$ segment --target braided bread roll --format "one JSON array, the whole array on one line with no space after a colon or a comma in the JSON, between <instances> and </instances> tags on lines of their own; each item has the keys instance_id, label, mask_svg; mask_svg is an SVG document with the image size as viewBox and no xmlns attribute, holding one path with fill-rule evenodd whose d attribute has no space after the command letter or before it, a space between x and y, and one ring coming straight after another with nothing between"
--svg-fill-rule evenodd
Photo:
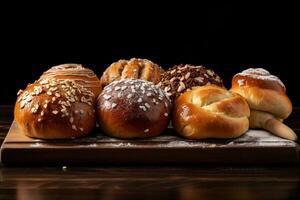
<instances>
[{"instance_id":1,"label":"braided bread roll","mask_svg":"<svg viewBox=\"0 0 300 200\"><path fill-rule=\"evenodd\" d=\"M245 99L239 95L218 86L212 85L194 87L193 89L184 93L176 99L173 109L173 114L172 123L176 131L182 136L191 139L214 138L233 138L238 137L247 131L249 127L249 123L248 119L250 112L248 105Z\"/></svg>"},{"instance_id":2,"label":"braided bread roll","mask_svg":"<svg viewBox=\"0 0 300 200\"><path fill-rule=\"evenodd\" d=\"M262 128L267 130L280 137L292 140L297 140L297 135L291 129L281 122L288 117L292 111L292 105L289 99L286 94L286 90L285 86L279 78L275 76L270 74L267 70L260 68L250 68L239 73L234 76L232 80L232 86L231 91L238 93L246 99L251 109L250 119L250 128Z\"/></svg>"},{"instance_id":3,"label":"braided bread roll","mask_svg":"<svg viewBox=\"0 0 300 200\"><path fill-rule=\"evenodd\" d=\"M161 76L161 74L164 70L161 67L147 59L131 58L133 59L127 60L120 60L111 64L104 72L100 80L101 82L101 87L102 89L107 85L116 80L127 79L140 79L155 83L153 84L157 84L160 80Z\"/></svg>"}]
</instances>

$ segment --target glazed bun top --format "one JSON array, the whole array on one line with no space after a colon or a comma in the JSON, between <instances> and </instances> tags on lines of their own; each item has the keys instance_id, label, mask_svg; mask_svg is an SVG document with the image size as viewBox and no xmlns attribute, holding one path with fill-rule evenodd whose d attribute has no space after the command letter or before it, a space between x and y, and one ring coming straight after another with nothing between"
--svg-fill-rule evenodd
<instances>
[{"instance_id":1,"label":"glazed bun top","mask_svg":"<svg viewBox=\"0 0 300 200\"><path fill-rule=\"evenodd\" d=\"M73 80L80 84L86 88L89 89L97 96L100 94L100 82L98 78L93 71L87 68L86 68L79 64L63 64L61 65L53 66L48 70L44 72L40 78L40 79L49 78L53 78L63 80Z\"/></svg>"},{"instance_id":2,"label":"glazed bun top","mask_svg":"<svg viewBox=\"0 0 300 200\"><path fill-rule=\"evenodd\" d=\"M164 73L163 72L161 80L158 85L164 90L169 97L173 100L181 94L186 91L191 89L196 86L201 86L213 84L218 86L223 87L223 81L213 70L205 68L204 66L196 66L185 64L186 65L181 64L173 67L169 69Z\"/></svg>"},{"instance_id":3,"label":"glazed bun top","mask_svg":"<svg viewBox=\"0 0 300 200\"><path fill-rule=\"evenodd\" d=\"M111 64L104 72L101 78L101 87L103 88L110 83L117 80L128 79L140 79L152 82L155 84L159 82L160 80L161 74L164 70L158 65L149 60L145 59L135 58L133 58L129 60L120 60Z\"/></svg>"},{"instance_id":4,"label":"glazed bun top","mask_svg":"<svg viewBox=\"0 0 300 200\"><path fill-rule=\"evenodd\" d=\"M260 68L250 68L239 73L234 76L232 80L232 86L231 91L238 93L246 99L251 109L267 112L273 114L277 118L284 119L288 117L292 111L292 104L290 100L286 94L286 90L285 86L280 79L276 76L270 74L267 70Z\"/></svg>"},{"instance_id":5,"label":"glazed bun top","mask_svg":"<svg viewBox=\"0 0 300 200\"><path fill-rule=\"evenodd\" d=\"M232 81L233 87L240 86L244 86L257 87L261 88L266 89L276 90L277 92L281 92L285 93L286 89L285 85L283 83L277 76L270 74L270 72L262 68L250 68L238 73L234 76Z\"/></svg>"}]
</instances>

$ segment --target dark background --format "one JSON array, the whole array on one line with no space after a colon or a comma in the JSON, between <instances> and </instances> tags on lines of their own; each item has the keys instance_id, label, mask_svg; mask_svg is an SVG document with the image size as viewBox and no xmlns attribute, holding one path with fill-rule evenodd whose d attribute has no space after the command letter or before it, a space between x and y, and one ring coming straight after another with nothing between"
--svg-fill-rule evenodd
<instances>
[{"instance_id":1,"label":"dark background","mask_svg":"<svg viewBox=\"0 0 300 200\"><path fill-rule=\"evenodd\" d=\"M3 11L10 10L1 15L1 62L0 73L1 93L0 104L14 104L17 90L38 79L42 72L54 65L65 63L80 63L94 70L96 74L100 77L103 71L109 64L122 58L128 59L132 57L148 58L166 68L180 63L203 64L213 69L223 78L227 88L230 88L230 82L233 75L238 72L249 67L263 67L281 78L286 85L288 94L294 105L300 105L300 96L298 92L298 72L299 38L299 13L296 5L288 4L270 4L266 5L256 4L237 5L233 4L217 5L167 5L137 4L133 7L115 2L115 5L95 5L83 6L79 4L75 8L63 5L44 5L37 8L25 9L21 6L2 7Z\"/></svg>"}]
</instances>

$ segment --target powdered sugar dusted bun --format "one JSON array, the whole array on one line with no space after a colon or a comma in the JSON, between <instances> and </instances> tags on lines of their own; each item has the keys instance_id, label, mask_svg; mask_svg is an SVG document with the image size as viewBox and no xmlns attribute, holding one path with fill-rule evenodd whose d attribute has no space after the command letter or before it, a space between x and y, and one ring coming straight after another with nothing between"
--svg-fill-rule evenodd
<instances>
[{"instance_id":1,"label":"powdered sugar dusted bun","mask_svg":"<svg viewBox=\"0 0 300 200\"><path fill-rule=\"evenodd\" d=\"M101 90L100 85L100 81L92 70L86 68L79 64L64 64L60 65L54 66L45 72L43 74L40 79L49 78L54 78L64 80L73 80L80 84L86 88L92 91L96 97L100 94Z\"/></svg>"},{"instance_id":2,"label":"powdered sugar dusted bun","mask_svg":"<svg viewBox=\"0 0 300 200\"><path fill-rule=\"evenodd\" d=\"M106 86L98 98L97 111L99 123L105 133L111 136L121 138L144 138L159 135L167 126L169 122L170 108L170 102L162 90L150 82L142 80L124 79L123 80L115 81Z\"/></svg>"},{"instance_id":3,"label":"powdered sugar dusted bun","mask_svg":"<svg viewBox=\"0 0 300 200\"><path fill-rule=\"evenodd\" d=\"M177 97L184 92L189 90L196 86L201 86L213 84L219 86L223 87L223 83L221 78L212 70L208 69L203 66L195 66L186 64L186 65L181 64L173 67L169 69L164 73L163 72L161 80L158 85L164 90L169 97L173 100Z\"/></svg>"},{"instance_id":4,"label":"powdered sugar dusted bun","mask_svg":"<svg viewBox=\"0 0 300 200\"><path fill-rule=\"evenodd\" d=\"M297 140L297 135L291 129L281 122L288 117L292 111L292 106L291 102L285 92L286 88L279 78L275 76L270 74L267 70L261 68L253 69L255 68L250 68L239 73L234 76L232 80L232 86L231 91L238 93L246 99L250 107L251 111L249 120L251 128L263 128L280 137L292 140Z\"/></svg>"},{"instance_id":5,"label":"powdered sugar dusted bun","mask_svg":"<svg viewBox=\"0 0 300 200\"><path fill-rule=\"evenodd\" d=\"M246 77L253 80L258 81L262 85L260 86L264 86L267 88L271 86L272 87L282 89L285 91L285 86L281 80L276 76L269 73L270 72L262 68L249 68L235 75L235 77L242 76ZM240 79L238 83L238 84L242 85L245 84L243 80L244 79ZM268 81L272 83L273 84L266 84L266 81ZM280 85L279 87L277 86Z\"/></svg>"},{"instance_id":6,"label":"powdered sugar dusted bun","mask_svg":"<svg viewBox=\"0 0 300 200\"><path fill-rule=\"evenodd\" d=\"M251 109L253 109L268 112L272 114L278 118L284 119L288 117L292 110L292 105L290 101L285 92L286 90L285 86L279 78L275 76L270 74L267 70L260 68L250 68L239 73L234 76L232 80L232 86L231 90L238 93L244 97L247 101Z\"/></svg>"},{"instance_id":7,"label":"powdered sugar dusted bun","mask_svg":"<svg viewBox=\"0 0 300 200\"><path fill-rule=\"evenodd\" d=\"M25 90L19 92L14 112L16 122L23 133L30 137L46 139L74 138L84 136L91 132L95 125L95 113L93 104L95 97L92 92L73 80L62 80L51 78L45 78L39 80L32 84L29 84Z\"/></svg>"},{"instance_id":8,"label":"powdered sugar dusted bun","mask_svg":"<svg viewBox=\"0 0 300 200\"><path fill-rule=\"evenodd\" d=\"M161 74L164 70L158 65L149 60L145 59L137 58L132 58L129 60L120 60L111 64L104 72L101 78L101 87L103 88L110 83L117 80L126 79L139 79L146 80L152 82L156 84L160 81Z\"/></svg>"}]
</instances>

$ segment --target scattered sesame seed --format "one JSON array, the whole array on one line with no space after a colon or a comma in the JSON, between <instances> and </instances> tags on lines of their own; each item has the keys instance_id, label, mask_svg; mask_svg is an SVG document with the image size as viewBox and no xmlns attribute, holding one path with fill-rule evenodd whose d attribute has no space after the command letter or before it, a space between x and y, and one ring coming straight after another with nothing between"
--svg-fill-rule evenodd
<instances>
[{"instance_id":1,"label":"scattered sesame seed","mask_svg":"<svg viewBox=\"0 0 300 200\"><path fill-rule=\"evenodd\" d=\"M43 116L44 116L44 111L41 111L40 115Z\"/></svg>"},{"instance_id":2,"label":"scattered sesame seed","mask_svg":"<svg viewBox=\"0 0 300 200\"><path fill-rule=\"evenodd\" d=\"M58 111L57 110L53 110L52 113L56 115L57 113L58 115Z\"/></svg>"},{"instance_id":3,"label":"scattered sesame seed","mask_svg":"<svg viewBox=\"0 0 300 200\"><path fill-rule=\"evenodd\" d=\"M115 87L115 91L117 91L121 89L121 87L117 86Z\"/></svg>"},{"instance_id":4,"label":"scattered sesame seed","mask_svg":"<svg viewBox=\"0 0 300 200\"><path fill-rule=\"evenodd\" d=\"M127 97L128 99L132 97L132 94L128 94Z\"/></svg>"},{"instance_id":5,"label":"scattered sesame seed","mask_svg":"<svg viewBox=\"0 0 300 200\"><path fill-rule=\"evenodd\" d=\"M85 129L81 128L78 128L81 130L79 131L83 131Z\"/></svg>"},{"instance_id":6,"label":"scattered sesame seed","mask_svg":"<svg viewBox=\"0 0 300 200\"><path fill-rule=\"evenodd\" d=\"M52 92L48 91L47 90L47 95L52 95Z\"/></svg>"},{"instance_id":7,"label":"scattered sesame seed","mask_svg":"<svg viewBox=\"0 0 300 200\"><path fill-rule=\"evenodd\" d=\"M102 96L105 97L103 98L107 100L111 98L111 96L106 94Z\"/></svg>"},{"instance_id":8,"label":"scattered sesame seed","mask_svg":"<svg viewBox=\"0 0 300 200\"><path fill-rule=\"evenodd\" d=\"M168 113L164 113L164 116L167 117L168 115Z\"/></svg>"},{"instance_id":9,"label":"scattered sesame seed","mask_svg":"<svg viewBox=\"0 0 300 200\"><path fill-rule=\"evenodd\" d=\"M40 118L38 118L38 122L41 122L42 119Z\"/></svg>"},{"instance_id":10,"label":"scattered sesame seed","mask_svg":"<svg viewBox=\"0 0 300 200\"><path fill-rule=\"evenodd\" d=\"M19 95L24 91L20 89L17 94L18 97Z\"/></svg>"},{"instance_id":11,"label":"scattered sesame seed","mask_svg":"<svg viewBox=\"0 0 300 200\"><path fill-rule=\"evenodd\" d=\"M151 96L151 93L149 92L145 95L150 96Z\"/></svg>"},{"instance_id":12,"label":"scattered sesame seed","mask_svg":"<svg viewBox=\"0 0 300 200\"><path fill-rule=\"evenodd\" d=\"M76 131L77 129L78 128L74 125L72 125L72 129Z\"/></svg>"},{"instance_id":13,"label":"scattered sesame seed","mask_svg":"<svg viewBox=\"0 0 300 200\"><path fill-rule=\"evenodd\" d=\"M125 86L123 86L122 85L121 90L125 90L127 88L126 84Z\"/></svg>"},{"instance_id":14,"label":"scattered sesame seed","mask_svg":"<svg viewBox=\"0 0 300 200\"><path fill-rule=\"evenodd\" d=\"M150 108L150 105L147 103L145 103L145 106L148 108Z\"/></svg>"},{"instance_id":15,"label":"scattered sesame seed","mask_svg":"<svg viewBox=\"0 0 300 200\"><path fill-rule=\"evenodd\" d=\"M147 110L145 106L139 106L139 109L140 107L143 111L147 111Z\"/></svg>"},{"instance_id":16,"label":"scattered sesame seed","mask_svg":"<svg viewBox=\"0 0 300 200\"><path fill-rule=\"evenodd\" d=\"M143 102L142 101L142 98L140 98L136 101L139 103Z\"/></svg>"},{"instance_id":17,"label":"scattered sesame seed","mask_svg":"<svg viewBox=\"0 0 300 200\"><path fill-rule=\"evenodd\" d=\"M55 93L56 98L57 97L58 97L62 96L58 93Z\"/></svg>"},{"instance_id":18,"label":"scattered sesame seed","mask_svg":"<svg viewBox=\"0 0 300 200\"><path fill-rule=\"evenodd\" d=\"M116 103L112 103L111 107L113 108L117 106L117 104Z\"/></svg>"},{"instance_id":19,"label":"scattered sesame seed","mask_svg":"<svg viewBox=\"0 0 300 200\"><path fill-rule=\"evenodd\" d=\"M21 101L20 105L21 109L25 107L25 102L23 101Z\"/></svg>"},{"instance_id":20,"label":"scattered sesame seed","mask_svg":"<svg viewBox=\"0 0 300 200\"><path fill-rule=\"evenodd\" d=\"M47 103L42 106L46 109L48 105Z\"/></svg>"},{"instance_id":21,"label":"scattered sesame seed","mask_svg":"<svg viewBox=\"0 0 300 200\"><path fill-rule=\"evenodd\" d=\"M144 132L145 133L149 132L149 129L145 129Z\"/></svg>"},{"instance_id":22,"label":"scattered sesame seed","mask_svg":"<svg viewBox=\"0 0 300 200\"><path fill-rule=\"evenodd\" d=\"M73 123L74 119L73 117L70 117L69 121L71 122L69 123Z\"/></svg>"}]
</instances>

